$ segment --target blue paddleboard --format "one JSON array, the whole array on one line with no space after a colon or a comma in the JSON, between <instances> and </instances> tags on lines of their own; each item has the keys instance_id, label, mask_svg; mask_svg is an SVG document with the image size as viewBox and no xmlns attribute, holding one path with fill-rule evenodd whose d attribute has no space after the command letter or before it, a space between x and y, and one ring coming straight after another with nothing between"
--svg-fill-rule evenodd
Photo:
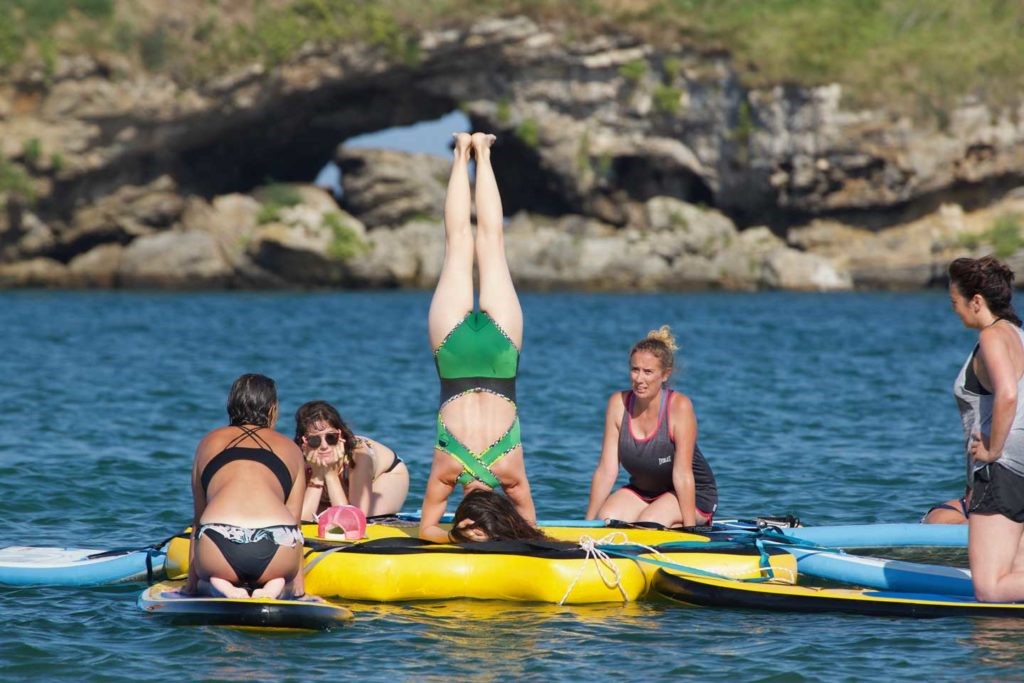
<instances>
[{"instance_id":1,"label":"blue paddleboard","mask_svg":"<svg viewBox=\"0 0 1024 683\"><path fill-rule=\"evenodd\" d=\"M963 548L967 547L968 525L905 523L879 524L816 526L788 528L781 529L782 533L793 538L823 546L846 548L904 547L918 546L923 547L959 547Z\"/></svg>"},{"instance_id":2,"label":"blue paddleboard","mask_svg":"<svg viewBox=\"0 0 1024 683\"><path fill-rule=\"evenodd\" d=\"M98 549L20 546L0 547L0 585L15 586L92 586L144 580L163 577L165 554L161 551L153 549L116 550L108 551Z\"/></svg>"},{"instance_id":3,"label":"blue paddleboard","mask_svg":"<svg viewBox=\"0 0 1024 683\"><path fill-rule=\"evenodd\" d=\"M885 523L788 527L754 519L730 519L718 521L710 528L697 528L697 533L708 533L713 537L715 532L728 533L774 530L788 537L811 544L836 548L921 547L967 547L967 525L928 524L914 523ZM607 525L601 520L563 519L541 519L536 523L541 527L550 526L592 528L601 528ZM395 517L403 521L418 522L420 518L417 512L399 512ZM449 513L442 518L442 522L451 522L453 515Z\"/></svg>"},{"instance_id":4,"label":"blue paddleboard","mask_svg":"<svg viewBox=\"0 0 1024 683\"><path fill-rule=\"evenodd\" d=\"M823 550L781 545L786 550L796 557L799 575L806 575L874 589L904 593L920 593L972 597L974 593L970 571L962 568L853 555L833 550Z\"/></svg>"}]
</instances>

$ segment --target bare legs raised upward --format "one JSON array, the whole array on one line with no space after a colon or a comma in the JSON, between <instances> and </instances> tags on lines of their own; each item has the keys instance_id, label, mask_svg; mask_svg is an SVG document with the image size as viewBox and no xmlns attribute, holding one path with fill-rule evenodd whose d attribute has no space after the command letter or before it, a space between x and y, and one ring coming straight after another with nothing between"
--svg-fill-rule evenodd
<instances>
[{"instance_id":1,"label":"bare legs raised upward","mask_svg":"<svg viewBox=\"0 0 1024 683\"><path fill-rule=\"evenodd\" d=\"M446 194L444 210L445 240L445 255L440 275L431 303L428 316L429 338L432 349L436 350L447 335L473 307L473 261L474 241L471 228L471 197L468 166L471 152L471 135L464 133L454 135L456 139L453 163Z\"/></svg>"},{"instance_id":2,"label":"bare legs raised upward","mask_svg":"<svg viewBox=\"0 0 1024 683\"><path fill-rule=\"evenodd\" d=\"M517 350L521 349L523 333L522 309L513 284L505 254L503 213L499 191L491 163L491 148L496 136L481 133L455 135L454 158L444 206L445 236L445 256L428 315L428 330L431 347L436 353L448 336L474 308L473 269L475 259L479 276L479 305L502 331ZM517 410L512 400L488 391L474 390L455 396L441 407L440 417L452 436L473 453L481 454L496 443L517 421ZM464 466L448 452L436 447L422 511L421 536L442 541L444 532L437 525ZM536 517L527 480L521 445L515 445L491 466L491 471L521 515L532 523ZM470 190L469 161L476 158L475 193L477 228L475 238L471 224L472 195ZM475 481L467 485L467 489L485 485Z\"/></svg>"},{"instance_id":3,"label":"bare legs raised upward","mask_svg":"<svg viewBox=\"0 0 1024 683\"><path fill-rule=\"evenodd\" d=\"M522 346L523 315L505 257L502 204L490 159L491 148L496 136L480 133L456 135L453 165L445 201L445 256L439 280L431 303L428 322L431 347L436 350L450 331L473 309L473 260L475 255L480 277L480 305L508 335L518 349ZM476 188L477 232L475 240L471 228L471 199L468 166L472 154L476 160Z\"/></svg>"}]
</instances>

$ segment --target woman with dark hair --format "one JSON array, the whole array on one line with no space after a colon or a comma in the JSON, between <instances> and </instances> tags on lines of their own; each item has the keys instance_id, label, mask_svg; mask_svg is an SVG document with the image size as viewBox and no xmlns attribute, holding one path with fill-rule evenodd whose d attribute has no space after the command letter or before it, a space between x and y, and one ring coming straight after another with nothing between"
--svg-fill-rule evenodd
<instances>
[{"instance_id":1,"label":"woman with dark hair","mask_svg":"<svg viewBox=\"0 0 1024 683\"><path fill-rule=\"evenodd\" d=\"M593 477L586 519L612 519L629 522L655 522L667 527L710 524L718 502L716 483L713 473L697 444L697 423L692 403L686 395L668 388L667 383L674 369L674 352L678 348L669 326L663 326L635 344L630 352L631 390L612 393L607 403L602 451ZM620 464L630 475L629 483L612 494Z\"/></svg>"},{"instance_id":2,"label":"woman with dark hair","mask_svg":"<svg viewBox=\"0 0 1024 683\"><path fill-rule=\"evenodd\" d=\"M968 523L969 527L968 553L976 597L983 601L1006 602L1024 600L1024 547L1021 542L1024 531L1024 330L1011 302L1014 273L993 256L978 258L959 258L949 266L949 292L952 308L966 327L978 330L978 341L956 379L954 390L964 427L969 489Z\"/></svg>"},{"instance_id":3,"label":"woman with dark hair","mask_svg":"<svg viewBox=\"0 0 1024 683\"><path fill-rule=\"evenodd\" d=\"M299 446L307 463L307 488L302 507L302 519L309 520L328 506L352 504L360 508L367 517L394 514L401 510L407 496L409 487L409 472L406 465L391 448L375 440L354 434L333 405L324 401L311 401L300 406L295 415L295 441Z\"/></svg>"},{"instance_id":4,"label":"woman with dark hair","mask_svg":"<svg viewBox=\"0 0 1024 683\"><path fill-rule=\"evenodd\" d=\"M272 379L259 374L246 374L237 378L231 387L227 404L230 425L213 430L202 439L197 448L192 473L194 509L187 592L232 597L304 596L302 566L303 539L299 523L305 481L302 456L297 446L286 437L273 431L278 415L277 387Z\"/></svg>"},{"instance_id":5,"label":"woman with dark hair","mask_svg":"<svg viewBox=\"0 0 1024 683\"><path fill-rule=\"evenodd\" d=\"M467 493L455 511L449 539L454 542L533 540L552 540L524 519L506 497L494 491L478 489Z\"/></svg>"},{"instance_id":6,"label":"woman with dark hair","mask_svg":"<svg viewBox=\"0 0 1024 683\"><path fill-rule=\"evenodd\" d=\"M428 314L428 333L441 386L433 459L422 504L420 537L444 543L448 534L439 526L450 495L459 486L465 491L502 488L520 515L532 524L535 520L535 510L526 473L515 390L523 333L523 315L506 260L501 200L490 158L494 135L457 133L453 161L444 206L445 256ZM476 235L472 233L469 164L475 158ZM474 310L474 261L479 275L479 310Z\"/></svg>"}]
</instances>

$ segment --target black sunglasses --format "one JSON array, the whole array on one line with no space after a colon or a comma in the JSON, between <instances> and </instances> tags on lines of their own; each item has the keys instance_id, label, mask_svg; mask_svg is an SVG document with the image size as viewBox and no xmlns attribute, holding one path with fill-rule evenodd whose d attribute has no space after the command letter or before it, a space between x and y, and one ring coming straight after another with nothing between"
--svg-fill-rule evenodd
<instances>
[{"instance_id":1,"label":"black sunglasses","mask_svg":"<svg viewBox=\"0 0 1024 683\"><path fill-rule=\"evenodd\" d=\"M320 447L322 439L326 441L327 445L334 446L338 444L340 440L340 433L336 432L330 432L322 435L308 435L303 437L303 440L312 448L316 448Z\"/></svg>"}]
</instances>

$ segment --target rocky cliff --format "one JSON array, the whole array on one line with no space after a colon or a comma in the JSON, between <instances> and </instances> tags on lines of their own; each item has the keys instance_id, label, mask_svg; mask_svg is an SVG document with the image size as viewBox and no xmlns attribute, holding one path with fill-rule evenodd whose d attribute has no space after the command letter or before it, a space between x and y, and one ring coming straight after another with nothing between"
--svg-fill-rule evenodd
<instances>
[{"instance_id":1,"label":"rocky cliff","mask_svg":"<svg viewBox=\"0 0 1024 683\"><path fill-rule=\"evenodd\" d=\"M699 287L827 289L924 286L942 279L943 266L952 256L998 249L1005 257L1019 250L1022 201L1012 191L1024 177L1024 111L996 111L967 100L939 126L876 110L847 110L839 86L743 88L726 53L658 49L626 34L576 39L567 27L520 18L483 20L469 28L420 34L414 64L369 45L310 45L278 67L248 64L198 84L131 69L113 56L61 56L48 72L30 63L14 69L0 85L0 282L9 285L209 287L356 286L432 286L443 249L439 219L448 162L423 155L347 149L345 139L462 110L476 129L494 131L500 139L494 157L509 224L508 253L516 280L529 287L677 289ZM344 171L342 203L307 183L331 159Z\"/></svg>"}]
</instances>

